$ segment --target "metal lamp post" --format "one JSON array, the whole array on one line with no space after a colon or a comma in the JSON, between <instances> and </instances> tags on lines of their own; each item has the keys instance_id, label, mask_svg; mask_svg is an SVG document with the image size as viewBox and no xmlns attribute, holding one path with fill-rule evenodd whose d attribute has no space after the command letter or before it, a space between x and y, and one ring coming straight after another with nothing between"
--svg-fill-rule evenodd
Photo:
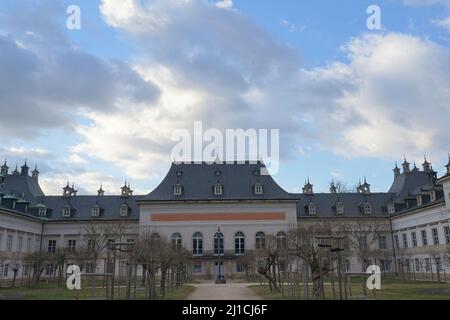
<instances>
[{"instance_id":1,"label":"metal lamp post","mask_svg":"<svg viewBox=\"0 0 450 320\"><path fill-rule=\"evenodd\" d=\"M218 225L217 238L218 255L217 266L218 270L217 277L215 283L218 284L225 284L226 282L225 278L221 273L221 247L222 249L220 240L221 241L223 241L223 238L220 237L221 232L220 227L220 225Z\"/></svg>"}]
</instances>

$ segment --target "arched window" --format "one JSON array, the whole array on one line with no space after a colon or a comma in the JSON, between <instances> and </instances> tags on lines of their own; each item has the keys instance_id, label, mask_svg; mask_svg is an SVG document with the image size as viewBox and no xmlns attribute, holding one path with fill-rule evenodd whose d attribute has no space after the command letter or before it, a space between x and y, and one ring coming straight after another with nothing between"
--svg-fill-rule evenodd
<instances>
[{"instance_id":1,"label":"arched window","mask_svg":"<svg viewBox=\"0 0 450 320\"><path fill-rule=\"evenodd\" d=\"M193 255L195 256L199 256L203 254L203 237L201 233L200 232L196 232L193 236Z\"/></svg>"},{"instance_id":2,"label":"arched window","mask_svg":"<svg viewBox=\"0 0 450 320\"><path fill-rule=\"evenodd\" d=\"M265 233L263 232L259 232L256 234L255 249L257 250L261 250L265 249Z\"/></svg>"},{"instance_id":3,"label":"arched window","mask_svg":"<svg viewBox=\"0 0 450 320\"><path fill-rule=\"evenodd\" d=\"M287 238L286 233L281 231L277 235L277 248L279 249L283 249L287 248Z\"/></svg>"},{"instance_id":4,"label":"arched window","mask_svg":"<svg viewBox=\"0 0 450 320\"><path fill-rule=\"evenodd\" d=\"M244 255L245 253L245 236L243 232L237 232L235 235L235 254L238 255Z\"/></svg>"},{"instance_id":5,"label":"arched window","mask_svg":"<svg viewBox=\"0 0 450 320\"><path fill-rule=\"evenodd\" d=\"M214 239L214 254L217 255L223 255L224 253L224 238L223 233L219 232L215 234Z\"/></svg>"},{"instance_id":6,"label":"arched window","mask_svg":"<svg viewBox=\"0 0 450 320\"><path fill-rule=\"evenodd\" d=\"M180 233L174 233L171 238L172 244L172 249L177 250L181 250L182 246L182 237Z\"/></svg>"}]
</instances>

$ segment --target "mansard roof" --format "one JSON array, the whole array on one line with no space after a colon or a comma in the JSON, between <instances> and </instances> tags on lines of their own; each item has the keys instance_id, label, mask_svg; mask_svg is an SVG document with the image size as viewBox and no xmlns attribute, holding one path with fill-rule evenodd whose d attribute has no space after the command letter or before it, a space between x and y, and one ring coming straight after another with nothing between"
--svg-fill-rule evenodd
<instances>
[{"instance_id":1,"label":"mansard roof","mask_svg":"<svg viewBox=\"0 0 450 320\"><path fill-rule=\"evenodd\" d=\"M133 196L126 198L119 196L106 196L76 196L69 198L64 198L61 196L49 196L41 198L40 201L50 209L50 211L47 218L53 220L102 220L125 219L139 220L139 209L136 201L139 196ZM75 211L73 215L69 218L63 217L63 208L69 204ZM120 217L120 207L125 204L129 207L129 215L126 217ZM97 217L92 217L91 210L96 205L100 206L102 213Z\"/></svg>"},{"instance_id":2,"label":"mansard roof","mask_svg":"<svg viewBox=\"0 0 450 320\"><path fill-rule=\"evenodd\" d=\"M219 200L226 201L249 200L295 200L299 197L287 192L279 186L269 174L264 174L267 170L265 165L261 161L253 162L246 161L245 163L234 162L232 163L213 163L215 164L187 162L178 164L173 163L166 176L158 187L149 194L141 199L140 202L177 201L215 201ZM223 186L223 195L215 195L213 191L213 186L219 183ZM263 194L259 195L255 194L253 186L259 182L263 187ZM182 186L183 190L182 195L178 196L174 195L173 188L177 185Z\"/></svg>"},{"instance_id":3,"label":"mansard roof","mask_svg":"<svg viewBox=\"0 0 450 320\"><path fill-rule=\"evenodd\" d=\"M0 193L5 194L10 194L15 196L18 198L23 198L31 204L35 203L35 198L45 196L37 180L27 175L15 175L9 174L4 177L4 182L0 186Z\"/></svg>"},{"instance_id":4,"label":"mansard roof","mask_svg":"<svg viewBox=\"0 0 450 320\"><path fill-rule=\"evenodd\" d=\"M394 193L396 201L402 201L408 197L409 197L411 192L419 187L424 186L433 186L435 183L435 178L431 173L423 171L419 171L415 172L405 172L395 177L392 185L388 193Z\"/></svg>"},{"instance_id":5,"label":"mansard roof","mask_svg":"<svg viewBox=\"0 0 450 320\"><path fill-rule=\"evenodd\" d=\"M358 193L318 193L308 196L301 196L301 197L297 204L297 218L324 217L338 217L335 206L338 202L344 206L344 213L339 216L357 218L368 217L387 217L387 205L394 196L392 193L372 193L369 195ZM361 212L361 206L365 203L369 203L372 207L372 212L369 216ZM316 205L316 215L309 215L307 208L308 204L312 202Z\"/></svg>"}]
</instances>

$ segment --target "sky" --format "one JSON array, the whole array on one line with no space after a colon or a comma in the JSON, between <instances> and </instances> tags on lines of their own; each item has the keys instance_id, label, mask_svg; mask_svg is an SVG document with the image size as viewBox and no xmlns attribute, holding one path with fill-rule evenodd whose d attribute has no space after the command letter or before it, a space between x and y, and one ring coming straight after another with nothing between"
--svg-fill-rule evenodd
<instances>
[{"instance_id":1,"label":"sky","mask_svg":"<svg viewBox=\"0 0 450 320\"><path fill-rule=\"evenodd\" d=\"M4 0L0 4L0 156L6 158L11 169L27 160L29 167L39 166L41 186L46 194L60 194L67 181L74 183L80 194L94 194L101 184L108 194L117 194L126 179L137 194L147 194L157 186L171 165L172 133L178 129L192 129L195 121L202 121L204 128L231 129L280 129L280 168L273 178L289 192L300 192L307 178L314 184L316 192L327 192L331 180L339 180L351 188L365 177L375 191L387 191L392 183L394 164L403 162L404 157L420 166L425 154L439 174L443 174L450 150L450 0L323 1L193 0L30 0L18 1ZM80 7L80 29L67 29L67 9L71 4ZM369 5L378 5L381 15L381 29L367 28Z\"/></svg>"}]
</instances>

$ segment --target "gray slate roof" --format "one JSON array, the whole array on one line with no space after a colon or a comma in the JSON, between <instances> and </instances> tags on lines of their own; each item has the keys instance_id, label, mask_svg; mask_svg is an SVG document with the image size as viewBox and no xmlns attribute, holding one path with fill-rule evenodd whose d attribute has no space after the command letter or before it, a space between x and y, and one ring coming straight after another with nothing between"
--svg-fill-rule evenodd
<instances>
[{"instance_id":1,"label":"gray slate roof","mask_svg":"<svg viewBox=\"0 0 450 320\"><path fill-rule=\"evenodd\" d=\"M365 195L358 193L338 193L334 194L326 193L318 193L311 196L301 195L301 197L297 204L297 216L300 220L301 218L320 217L378 217L387 217L387 204L395 195L391 193L372 193L369 195ZM361 204L365 202L371 203L372 209L372 215L365 215L361 210ZM316 207L317 214L314 216L309 215L307 207L310 202L313 202ZM335 206L338 201L344 205L344 215L339 215L336 214Z\"/></svg>"},{"instance_id":2,"label":"gray slate roof","mask_svg":"<svg viewBox=\"0 0 450 320\"><path fill-rule=\"evenodd\" d=\"M264 163L259 162L252 164L248 162L244 164L235 163L231 164L184 163L172 165L168 173L159 186L153 191L139 201L145 202L166 201L188 201L241 200L297 200L297 195L291 194L282 189L273 179L270 175L262 175L259 173L266 171ZM223 187L223 195L214 195L213 188L219 182ZM256 195L254 191L254 187L259 182L263 188L263 195ZM174 196L174 185L181 185L183 192L181 196Z\"/></svg>"}]
</instances>

